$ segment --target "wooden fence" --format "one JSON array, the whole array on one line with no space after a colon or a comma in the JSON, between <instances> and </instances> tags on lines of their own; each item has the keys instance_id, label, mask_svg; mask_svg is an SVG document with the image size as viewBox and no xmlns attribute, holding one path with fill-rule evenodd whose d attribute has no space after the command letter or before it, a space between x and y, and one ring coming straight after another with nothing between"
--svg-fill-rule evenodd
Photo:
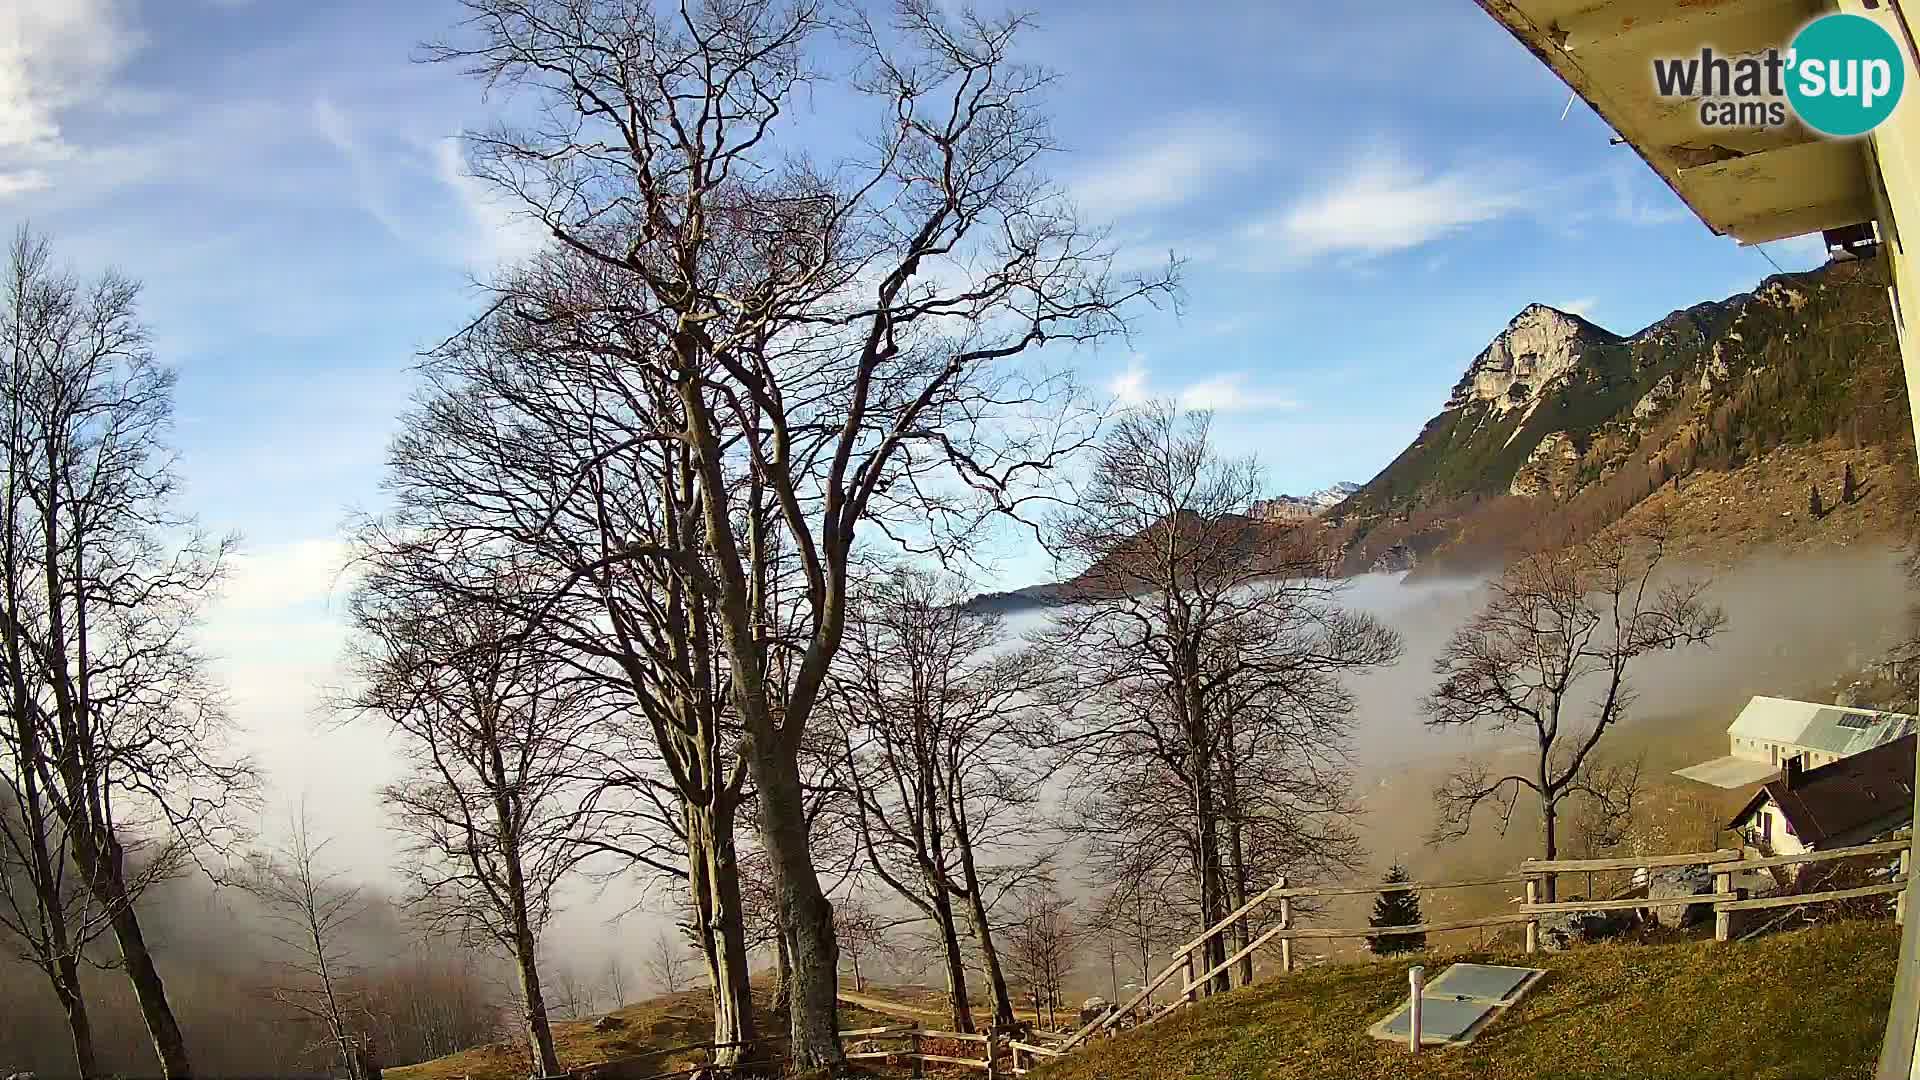
<instances>
[{"instance_id":1,"label":"wooden fence","mask_svg":"<svg viewBox=\"0 0 1920 1080\"><path fill-rule=\"evenodd\" d=\"M1132 998L1076 1031L1059 1049L1069 1051L1097 1033L1110 1032L1130 1020L1147 1025L1197 1000L1208 982L1277 939L1283 973L1291 973L1295 966L1292 943L1299 940L1366 939L1385 936L1524 924L1526 952L1537 952L1542 915L1712 904L1716 917L1716 940L1726 941L1735 912L1800 906L1896 894L1896 918L1904 918L1904 891L1909 868L1911 837L1796 855L1749 858L1734 850L1606 859L1525 861L1516 876L1462 882L1374 884L1319 888L1290 888L1284 878L1174 951L1175 959ZM1387 927L1295 927L1293 907L1296 900L1405 891L1422 892L1508 884L1525 886L1518 910L1472 918ZM1743 898L1732 886L1734 873L1898 852L1899 870L1887 883L1801 894ZM1705 866L1713 872L1713 892L1660 898L1634 897L1598 900L1544 901L1542 895L1555 895L1558 875L1689 866ZM1210 939L1226 936L1274 903L1279 907L1276 923L1206 971L1196 973L1194 951ZM1185 977L1173 1002L1142 1012L1155 993L1181 973Z\"/></svg>"},{"instance_id":2,"label":"wooden fence","mask_svg":"<svg viewBox=\"0 0 1920 1080\"><path fill-rule=\"evenodd\" d=\"M916 1024L845 1031L841 1033L843 1040L903 1043L899 1048L855 1051L847 1054L847 1061L891 1062L899 1061L910 1065L914 1077L923 1077L926 1064L959 1066L984 1072L991 1080L999 1075L1022 1076L1041 1060L1065 1055L1065 1048L1043 1045L1041 1034L1029 1033L1023 1038L997 1031L981 1034L925 1029ZM982 1056L977 1058L929 1052L926 1045L930 1043L950 1042L979 1046Z\"/></svg>"}]
</instances>

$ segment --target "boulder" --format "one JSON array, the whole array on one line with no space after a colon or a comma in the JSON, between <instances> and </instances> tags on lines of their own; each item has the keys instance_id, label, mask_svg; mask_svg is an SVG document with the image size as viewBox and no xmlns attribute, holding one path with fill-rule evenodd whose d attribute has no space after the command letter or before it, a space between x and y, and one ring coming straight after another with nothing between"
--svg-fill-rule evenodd
<instances>
[{"instance_id":1,"label":"boulder","mask_svg":"<svg viewBox=\"0 0 1920 1080\"><path fill-rule=\"evenodd\" d=\"M600 1032L608 1032L624 1026L626 1022L621 1018L610 1014L602 1017L593 1024L593 1030Z\"/></svg>"},{"instance_id":2,"label":"boulder","mask_svg":"<svg viewBox=\"0 0 1920 1080\"><path fill-rule=\"evenodd\" d=\"M1646 879L1648 907L1659 926L1684 927L1712 916L1712 905L1701 903L1660 903L1688 896L1711 893L1713 889L1713 874L1704 866L1654 868Z\"/></svg>"},{"instance_id":3,"label":"boulder","mask_svg":"<svg viewBox=\"0 0 1920 1080\"><path fill-rule=\"evenodd\" d=\"M1082 1026L1107 1016L1115 1007L1112 1003L1103 998L1097 996L1086 999L1079 1010L1078 1023Z\"/></svg>"},{"instance_id":4,"label":"boulder","mask_svg":"<svg viewBox=\"0 0 1920 1080\"><path fill-rule=\"evenodd\" d=\"M1623 934L1631 930L1635 920L1632 911L1574 911L1543 918L1539 922L1539 948L1549 952L1564 951L1578 944L1592 943Z\"/></svg>"}]
</instances>

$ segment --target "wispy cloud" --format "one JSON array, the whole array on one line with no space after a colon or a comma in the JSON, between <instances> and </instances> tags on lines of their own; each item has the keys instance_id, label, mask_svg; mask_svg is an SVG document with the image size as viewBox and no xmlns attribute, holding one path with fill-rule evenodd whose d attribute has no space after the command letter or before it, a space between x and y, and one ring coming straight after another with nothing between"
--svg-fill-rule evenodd
<instances>
[{"instance_id":1,"label":"wispy cloud","mask_svg":"<svg viewBox=\"0 0 1920 1080\"><path fill-rule=\"evenodd\" d=\"M1069 191L1078 206L1099 219L1110 219L1174 206L1199 197L1217 181L1250 168L1267 156L1265 141L1252 129L1232 119L1215 116L1191 116L1135 140L1135 147L1101 161L1069 183Z\"/></svg>"},{"instance_id":2,"label":"wispy cloud","mask_svg":"<svg viewBox=\"0 0 1920 1080\"><path fill-rule=\"evenodd\" d=\"M469 173L457 138L440 138L426 145L376 146L361 136L347 114L324 97L313 102L312 119L318 134L338 151L353 173L360 207L400 241L434 258L483 268L524 258L538 249L542 238L534 222L514 210L487 184ZM390 192L397 187L388 174L415 175L424 172L436 183L428 189L439 196L438 214L401 213L396 209Z\"/></svg>"},{"instance_id":3,"label":"wispy cloud","mask_svg":"<svg viewBox=\"0 0 1920 1080\"><path fill-rule=\"evenodd\" d=\"M1593 311L1598 303L1598 299L1591 297L1585 297L1550 305L1557 309L1567 313L1576 315L1582 318L1591 319Z\"/></svg>"},{"instance_id":4,"label":"wispy cloud","mask_svg":"<svg viewBox=\"0 0 1920 1080\"><path fill-rule=\"evenodd\" d=\"M1252 382L1246 372L1229 372L1212 375L1182 386L1156 386L1144 356L1135 353L1124 369L1109 380L1107 388L1121 406L1133 407L1157 400L1173 400L1185 409L1205 409L1220 412L1253 412L1297 409L1301 404L1290 394Z\"/></svg>"},{"instance_id":5,"label":"wispy cloud","mask_svg":"<svg viewBox=\"0 0 1920 1080\"><path fill-rule=\"evenodd\" d=\"M1536 206L1536 194L1517 168L1489 163L1438 170L1415 161L1399 147L1378 144L1352 159L1347 166L1282 208L1245 226L1242 234L1257 249L1249 261L1272 269L1327 256L1350 256L1369 259L1418 248L1466 229L1528 211Z\"/></svg>"}]
</instances>

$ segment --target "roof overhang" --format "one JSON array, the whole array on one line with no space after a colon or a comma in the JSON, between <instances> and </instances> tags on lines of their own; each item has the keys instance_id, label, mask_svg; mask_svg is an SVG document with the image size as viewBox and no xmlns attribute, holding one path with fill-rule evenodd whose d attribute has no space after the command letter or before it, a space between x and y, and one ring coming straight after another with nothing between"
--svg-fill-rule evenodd
<instances>
[{"instance_id":1,"label":"roof overhang","mask_svg":"<svg viewBox=\"0 0 1920 1080\"><path fill-rule=\"evenodd\" d=\"M1478 0L1479 4L1587 101L1713 231L1752 244L1871 221L1876 213L1863 141L1825 139L1790 119L1786 127L1703 127L1697 102L1663 98L1656 93L1653 68L1655 58L1697 56L1704 45L1728 56L1752 54L1771 47L1785 48L1805 22L1833 9L1821 0Z\"/></svg>"}]
</instances>

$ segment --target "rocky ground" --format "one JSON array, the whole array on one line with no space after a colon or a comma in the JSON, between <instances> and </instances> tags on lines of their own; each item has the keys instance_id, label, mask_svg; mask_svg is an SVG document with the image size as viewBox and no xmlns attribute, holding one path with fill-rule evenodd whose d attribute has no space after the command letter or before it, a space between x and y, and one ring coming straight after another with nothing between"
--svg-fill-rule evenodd
<instances>
[{"instance_id":1,"label":"rocky ground","mask_svg":"<svg viewBox=\"0 0 1920 1080\"><path fill-rule=\"evenodd\" d=\"M1782 447L1730 472L1697 472L1667 484L1628 513L1623 521L1630 525L1665 513L1672 519L1681 554L1713 566L1731 565L1763 549L1782 551L1902 542L1907 532L1915 465L1910 447L1851 448L1830 442L1808 447ZM1843 475L1851 462L1858 487L1854 503L1842 502ZM1811 489L1817 485L1827 512L1816 519L1811 512Z\"/></svg>"}]
</instances>

